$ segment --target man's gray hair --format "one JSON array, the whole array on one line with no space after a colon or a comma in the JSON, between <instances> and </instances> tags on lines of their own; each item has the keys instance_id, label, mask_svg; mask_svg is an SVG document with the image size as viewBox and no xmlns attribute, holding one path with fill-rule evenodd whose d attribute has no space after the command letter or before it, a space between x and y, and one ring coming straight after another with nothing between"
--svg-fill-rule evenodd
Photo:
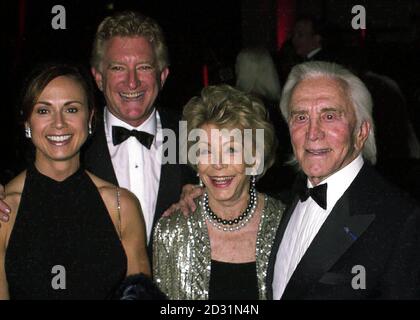
<instances>
[{"instance_id":1,"label":"man's gray hair","mask_svg":"<svg viewBox=\"0 0 420 320\"><path fill-rule=\"evenodd\" d=\"M313 62L306 62L295 66L291 71L284 86L280 103L280 109L284 118L288 122L290 114L289 105L292 94L294 89L302 80L310 78L326 77L336 79L342 84L350 99L354 107L356 116L356 129L359 129L364 121L370 123L370 130L369 135L364 145L362 153L364 158L372 164L376 164L376 146L374 132L374 125L372 117L372 108L373 104L371 96L367 88L361 80L347 69L337 64L326 62L317 61Z\"/></svg>"}]
</instances>

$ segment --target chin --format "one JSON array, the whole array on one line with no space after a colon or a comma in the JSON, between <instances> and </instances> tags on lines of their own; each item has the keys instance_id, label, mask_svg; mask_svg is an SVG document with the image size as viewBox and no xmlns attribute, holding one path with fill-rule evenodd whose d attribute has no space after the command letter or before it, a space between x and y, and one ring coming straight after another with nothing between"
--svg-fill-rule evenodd
<instances>
[{"instance_id":1,"label":"chin","mask_svg":"<svg viewBox=\"0 0 420 320\"><path fill-rule=\"evenodd\" d=\"M324 174L325 170L322 168L311 166L313 167L303 167L302 169L305 174L309 177L317 177L324 176Z\"/></svg>"},{"instance_id":2,"label":"chin","mask_svg":"<svg viewBox=\"0 0 420 320\"><path fill-rule=\"evenodd\" d=\"M61 152L46 152L45 155L50 159L54 161L64 161L69 160L73 158L78 155L79 151L77 150L70 151L72 150L64 151L64 150Z\"/></svg>"},{"instance_id":3,"label":"chin","mask_svg":"<svg viewBox=\"0 0 420 320\"><path fill-rule=\"evenodd\" d=\"M75 154L70 154L72 155L56 155L49 157L54 161L60 162L63 161L67 161L73 159L75 156Z\"/></svg>"},{"instance_id":4,"label":"chin","mask_svg":"<svg viewBox=\"0 0 420 320\"><path fill-rule=\"evenodd\" d=\"M223 201L230 200L233 196L233 191L229 190L220 190L213 188L211 188L209 193L209 197L213 198L215 200L219 201Z\"/></svg>"}]
</instances>

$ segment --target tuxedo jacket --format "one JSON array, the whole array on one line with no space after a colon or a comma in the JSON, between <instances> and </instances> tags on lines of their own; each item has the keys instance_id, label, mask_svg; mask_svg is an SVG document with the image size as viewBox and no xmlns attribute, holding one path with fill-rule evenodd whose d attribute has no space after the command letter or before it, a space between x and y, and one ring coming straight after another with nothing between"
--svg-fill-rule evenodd
<instances>
[{"instance_id":1,"label":"tuxedo jacket","mask_svg":"<svg viewBox=\"0 0 420 320\"><path fill-rule=\"evenodd\" d=\"M95 132L85 145L82 152L85 168L100 178L112 183L118 185L117 177L114 170L106 140L103 117L103 113L96 121ZM161 164L161 171L159 187L155 212L154 217L153 228L162 214L170 205L179 201L181 191L184 184L190 183L194 183L194 174L191 168L184 164L167 164ZM177 136L178 132L179 117L174 113L169 110L158 108L159 113L162 125L162 129L173 129ZM179 159L178 154L178 135L177 138L177 159Z\"/></svg>"},{"instance_id":2,"label":"tuxedo jacket","mask_svg":"<svg viewBox=\"0 0 420 320\"><path fill-rule=\"evenodd\" d=\"M365 163L353 182L337 202L302 258L286 287L282 299L418 299L420 288L419 280L420 266L420 210L416 203L398 189L387 183L371 166ZM277 253L289 220L299 200L297 195L285 213L278 229L269 261L267 280L269 298L273 297L272 283Z\"/></svg>"}]
</instances>

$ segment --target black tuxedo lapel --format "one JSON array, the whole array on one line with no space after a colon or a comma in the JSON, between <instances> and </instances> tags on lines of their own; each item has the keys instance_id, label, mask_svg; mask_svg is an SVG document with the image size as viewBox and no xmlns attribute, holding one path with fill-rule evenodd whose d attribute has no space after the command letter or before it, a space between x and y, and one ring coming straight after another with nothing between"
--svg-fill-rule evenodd
<instances>
[{"instance_id":1,"label":"black tuxedo lapel","mask_svg":"<svg viewBox=\"0 0 420 320\"><path fill-rule=\"evenodd\" d=\"M171 204L178 202L179 198L179 194L173 197L170 196L174 193L174 185L179 184L181 178L181 172L178 170L174 170L175 165L167 164L163 164L161 167L161 173L158 194L154 219L154 225L165 210L168 209ZM178 187L175 188L178 189Z\"/></svg>"},{"instance_id":2,"label":"black tuxedo lapel","mask_svg":"<svg viewBox=\"0 0 420 320\"><path fill-rule=\"evenodd\" d=\"M365 165L353 182L336 204L299 263L286 288L282 298L285 299L300 299L304 297L312 285L316 284L322 277L352 245L363 233L374 220L376 215L369 213L368 207L369 203L368 194L369 182L365 180L366 170L370 169Z\"/></svg>"},{"instance_id":3,"label":"black tuxedo lapel","mask_svg":"<svg viewBox=\"0 0 420 320\"><path fill-rule=\"evenodd\" d=\"M181 189L184 183L184 178L183 174L185 173L182 166L178 164L178 157L179 153L178 146L178 132L179 124L177 115L172 114L169 110L158 108L159 113L162 125L162 129L170 129L174 131L177 138L176 141L176 157L177 164L163 163L161 166L161 171L159 187L154 218L154 225L165 210L172 204L178 202Z\"/></svg>"},{"instance_id":4,"label":"black tuxedo lapel","mask_svg":"<svg viewBox=\"0 0 420 320\"><path fill-rule=\"evenodd\" d=\"M85 145L82 151L84 162L85 168L100 178L112 183L118 186L118 181L114 170L109 151L105 135L103 115L98 117L94 134L90 138Z\"/></svg>"},{"instance_id":5,"label":"black tuxedo lapel","mask_svg":"<svg viewBox=\"0 0 420 320\"><path fill-rule=\"evenodd\" d=\"M267 275L266 279L267 293L267 299L273 299L273 294L272 285L274 274L274 269L278 251L282 239L293 212L299 200L296 196L292 203L286 210L282 218L276 233L271 252L269 259Z\"/></svg>"},{"instance_id":6,"label":"black tuxedo lapel","mask_svg":"<svg viewBox=\"0 0 420 320\"><path fill-rule=\"evenodd\" d=\"M346 193L337 203L327 219L324 223L299 263L284 292L283 299L298 299L304 296L310 286L319 281L322 277L338 260L343 255L374 220L375 215L351 215L352 209L350 198Z\"/></svg>"},{"instance_id":7,"label":"black tuxedo lapel","mask_svg":"<svg viewBox=\"0 0 420 320\"><path fill-rule=\"evenodd\" d=\"M302 174L298 174L292 187L293 200L290 204L285 211L278 227L274 241L269 259L267 277L266 276L267 296L268 299L272 299L273 297L272 285L274 273L274 269L278 250L282 239L293 212L299 200L297 195L297 191L303 183L306 183L306 176Z\"/></svg>"}]
</instances>

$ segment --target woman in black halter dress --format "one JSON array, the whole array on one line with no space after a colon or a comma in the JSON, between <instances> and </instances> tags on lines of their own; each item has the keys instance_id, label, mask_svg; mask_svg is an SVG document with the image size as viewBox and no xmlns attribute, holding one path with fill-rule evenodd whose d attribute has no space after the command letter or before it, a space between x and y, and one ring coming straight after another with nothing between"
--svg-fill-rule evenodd
<instances>
[{"instance_id":1,"label":"woman in black halter dress","mask_svg":"<svg viewBox=\"0 0 420 320\"><path fill-rule=\"evenodd\" d=\"M111 298L127 275L142 273L151 275L146 249L145 228L140 206L136 198L130 193L96 177L82 168L79 159L80 149L90 133L93 110L93 98L89 84L76 68L63 65L52 65L33 75L23 99L23 114L26 136L31 139L35 147L35 162L6 186L6 201L12 209L11 221L0 228L0 299L102 299Z\"/></svg>"}]
</instances>

